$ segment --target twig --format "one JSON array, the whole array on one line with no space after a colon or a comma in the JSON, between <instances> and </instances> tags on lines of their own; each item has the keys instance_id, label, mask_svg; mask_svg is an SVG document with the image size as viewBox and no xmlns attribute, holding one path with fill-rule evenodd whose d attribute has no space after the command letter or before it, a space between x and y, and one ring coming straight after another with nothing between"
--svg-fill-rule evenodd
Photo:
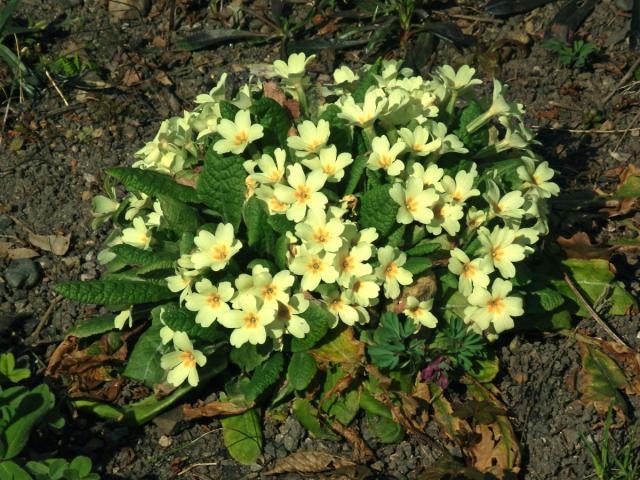
<instances>
[{"instance_id":1,"label":"twig","mask_svg":"<svg viewBox=\"0 0 640 480\"><path fill-rule=\"evenodd\" d=\"M640 117L640 110L639 110L629 125L629 126L625 131L616 144L613 150L613 153L617 151L620 145L625 138L628 132L632 130L632 126L636 124L636 123Z\"/></svg>"},{"instance_id":2,"label":"twig","mask_svg":"<svg viewBox=\"0 0 640 480\"><path fill-rule=\"evenodd\" d=\"M52 84L54 88L58 94L62 99L66 107L70 106L68 102L59 88L57 84L50 74L46 68L45 69L45 74Z\"/></svg>"},{"instance_id":3,"label":"twig","mask_svg":"<svg viewBox=\"0 0 640 480\"><path fill-rule=\"evenodd\" d=\"M218 465L218 462L209 462L205 463L195 463L189 466L181 471L176 475L181 476L185 474L191 470L198 467L203 467L214 466Z\"/></svg>"},{"instance_id":4,"label":"twig","mask_svg":"<svg viewBox=\"0 0 640 480\"><path fill-rule=\"evenodd\" d=\"M10 108L11 100L13 93L13 91L15 84L12 83L11 91L7 100L7 103L3 117L2 125L0 129L0 145L2 145L4 138L4 133L7 121Z\"/></svg>"},{"instance_id":5,"label":"twig","mask_svg":"<svg viewBox=\"0 0 640 480\"><path fill-rule=\"evenodd\" d=\"M25 341L26 344L30 344L38 337L40 333L47 323L49 319L52 315L55 307L64 297L60 295L52 300L49 306L45 312L42 316L38 324L34 330L31 334Z\"/></svg>"},{"instance_id":6,"label":"twig","mask_svg":"<svg viewBox=\"0 0 640 480\"><path fill-rule=\"evenodd\" d=\"M603 106L613 97L618 90L625 82L631 78L635 71L640 65L640 56L632 65L627 72L616 85L614 89L604 98L601 104Z\"/></svg>"},{"instance_id":7,"label":"twig","mask_svg":"<svg viewBox=\"0 0 640 480\"><path fill-rule=\"evenodd\" d=\"M640 131L640 127L635 128L617 129L608 130L592 129L577 129L557 128L534 125L531 125L527 127L536 130L542 130L540 129L560 131L571 133L585 134L623 134L631 132Z\"/></svg>"},{"instance_id":8,"label":"twig","mask_svg":"<svg viewBox=\"0 0 640 480\"><path fill-rule=\"evenodd\" d=\"M617 342L629 349L630 347L613 331L592 307L589 303L584 297L570 278L567 273L564 273L564 279L567 284L581 304L585 307L592 317L608 335L612 338Z\"/></svg>"}]
</instances>

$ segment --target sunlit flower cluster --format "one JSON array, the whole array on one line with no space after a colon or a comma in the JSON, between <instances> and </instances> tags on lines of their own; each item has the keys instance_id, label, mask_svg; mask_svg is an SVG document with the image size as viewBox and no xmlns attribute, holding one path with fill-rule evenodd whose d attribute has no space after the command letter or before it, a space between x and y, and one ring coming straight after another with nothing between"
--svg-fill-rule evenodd
<instances>
[{"instance_id":1,"label":"sunlit flower cluster","mask_svg":"<svg viewBox=\"0 0 640 480\"><path fill-rule=\"evenodd\" d=\"M460 124L460 112L477 100L471 91L482 87L473 68L443 66L428 80L390 60L355 72L344 66L333 72L334 84L322 88L323 97L307 97L305 69L313 58L297 53L285 61L274 62L274 74L282 80L282 90L301 105L302 116L292 125L285 143L264 149L265 128L250 108L262 85L246 85L232 98L226 96L225 75L209 93L197 96L195 111L164 121L155 139L138 152L137 167L177 176L196 175L207 148L219 155L240 155L246 172L246 200L259 199L268 215L289 222L283 264L246 257L251 250L242 230L220 220L206 224L195 233L175 265L175 273L165 279L170 290L179 296L180 307L194 313L194 322L202 328L227 328L231 346L260 345L270 340L275 348L282 348L287 335L302 339L311 329L304 315L312 302L324 308L334 317L333 326L344 325L362 327L377 321L380 312L394 305L419 328L435 329L442 325L444 307L431 296L407 292L420 276L445 274L456 277L458 294L466 303L459 316L476 332L494 335L514 327L514 318L523 315L523 302L512 283L522 262L534 252L534 245L547 231L548 198L558 194L558 186L552 182L553 170L529 149L534 137L522 123L523 106L507 101L505 85L494 79L492 97L467 124ZM109 246L123 244L142 250L153 249L166 222L161 203L147 196L130 194L123 213L130 225L111 238ZM174 343L174 350L161 357L170 384L198 383L197 368L207 361L186 334L163 325L162 344ZM384 207L394 209L392 235L361 221L361 203L369 190L382 187L388 196ZM425 261L421 254L411 253L425 244L438 244L440 271L434 266L416 269L416 260ZM115 215L120 205L113 198L101 197L95 204L95 216ZM117 316L118 328L133 321L130 308ZM222 101L237 109L232 117L222 114ZM366 92L358 92L356 87L364 80L372 82ZM472 147L470 139L474 136L485 140L480 148ZM340 141L335 127L348 136L348 142Z\"/></svg>"}]
</instances>

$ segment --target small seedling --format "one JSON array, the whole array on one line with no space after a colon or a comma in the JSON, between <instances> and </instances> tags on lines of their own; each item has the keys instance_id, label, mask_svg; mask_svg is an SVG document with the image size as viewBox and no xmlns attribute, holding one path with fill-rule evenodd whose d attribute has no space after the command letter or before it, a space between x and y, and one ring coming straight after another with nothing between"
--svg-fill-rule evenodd
<instances>
[{"instance_id":1,"label":"small seedling","mask_svg":"<svg viewBox=\"0 0 640 480\"><path fill-rule=\"evenodd\" d=\"M579 40L574 41L571 46L568 45L555 39L549 39L541 43L543 47L558 54L560 60L563 65L569 67L581 68L585 66L586 62L591 54L596 50L596 45L592 43Z\"/></svg>"}]
</instances>

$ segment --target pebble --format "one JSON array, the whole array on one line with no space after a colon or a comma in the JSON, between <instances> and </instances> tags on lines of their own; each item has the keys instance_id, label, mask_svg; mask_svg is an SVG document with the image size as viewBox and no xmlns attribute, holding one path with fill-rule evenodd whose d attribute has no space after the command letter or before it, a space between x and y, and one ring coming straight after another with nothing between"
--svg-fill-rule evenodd
<instances>
[{"instance_id":1,"label":"pebble","mask_svg":"<svg viewBox=\"0 0 640 480\"><path fill-rule=\"evenodd\" d=\"M41 270L37 263L30 259L19 259L11 262L4 272L4 277L6 281L11 287L15 289L23 287L29 288L35 286L41 278Z\"/></svg>"},{"instance_id":2,"label":"pebble","mask_svg":"<svg viewBox=\"0 0 640 480\"><path fill-rule=\"evenodd\" d=\"M1 216L0 214L0 232L2 232L10 226L11 226L13 222L12 221L7 215L2 214Z\"/></svg>"},{"instance_id":3,"label":"pebble","mask_svg":"<svg viewBox=\"0 0 640 480\"><path fill-rule=\"evenodd\" d=\"M172 445L173 442L172 439L165 435L163 435L159 438L158 443L161 447L166 448Z\"/></svg>"}]
</instances>

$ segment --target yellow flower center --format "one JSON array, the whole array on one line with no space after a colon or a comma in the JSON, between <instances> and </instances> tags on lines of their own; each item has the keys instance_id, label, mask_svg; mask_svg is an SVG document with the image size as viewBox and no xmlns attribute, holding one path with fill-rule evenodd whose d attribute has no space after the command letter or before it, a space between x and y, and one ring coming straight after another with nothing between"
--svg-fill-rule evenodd
<instances>
[{"instance_id":1,"label":"yellow flower center","mask_svg":"<svg viewBox=\"0 0 640 480\"><path fill-rule=\"evenodd\" d=\"M456 191L451 196L454 201L459 202L463 200L463 196L461 192L460 191Z\"/></svg>"},{"instance_id":2,"label":"yellow flower center","mask_svg":"<svg viewBox=\"0 0 640 480\"><path fill-rule=\"evenodd\" d=\"M426 145L424 144L420 144L416 143L412 145L412 149L417 152L422 152L426 149Z\"/></svg>"},{"instance_id":3,"label":"yellow flower center","mask_svg":"<svg viewBox=\"0 0 640 480\"><path fill-rule=\"evenodd\" d=\"M243 144L247 142L248 138L248 132L245 130L241 130L235 134L234 139L234 144L238 146Z\"/></svg>"},{"instance_id":4,"label":"yellow flower center","mask_svg":"<svg viewBox=\"0 0 640 480\"><path fill-rule=\"evenodd\" d=\"M539 176L535 174L531 176L534 184L536 185L540 185L541 181Z\"/></svg>"},{"instance_id":5,"label":"yellow flower center","mask_svg":"<svg viewBox=\"0 0 640 480\"><path fill-rule=\"evenodd\" d=\"M340 298L335 298L337 299L332 300L329 307L331 311L336 312L338 312L343 309L344 305L344 301Z\"/></svg>"},{"instance_id":6,"label":"yellow flower center","mask_svg":"<svg viewBox=\"0 0 640 480\"><path fill-rule=\"evenodd\" d=\"M281 172L276 169L273 169L268 178L272 181L275 182L279 181L282 177L282 176Z\"/></svg>"},{"instance_id":7,"label":"yellow flower center","mask_svg":"<svg viewBox=\"0 0 640 480\"><path fill-rule=\"evenodd\" d=\"M317 274L323 271L323 264L320 258L316 257L312 257L312 258L307 265L308 270L312 272Z\"/></svg>"},{"instance_id":8,"label":"yellow flower center","mask_svg":"<svg viewBox=\"0 0 640 480\"><path fill-rule=\"evenodd\" d=\"M261 292L264 299L269 301L275 298L277 294L277 285L276 287L273 283L264 287Z\"/></svg>"},{"instance_id":9,"label":"yellow flower center","mask_svg":"<svg viewBox=\"0 0 640 480\"><path fill-rule=\"evenodd\" d=\"M504 256L504 250L503 248L498 246L499 247L493 247L491 251L491 255L494 261L497 262L501 261L501 260Z\"/></svg>"},{"instance_id":10,"label":"yellow flower center","mask_svg":"<svg viewBox=\"0 0 640 480\"><path fill-rule=\"evenodd\" d=\"M139 235L139 242L146 245L149 241L149 236L145 233Z\"/></svg>"},{"instance_id":11,"label":"yellow flower center","mask_svg":"<svg viewBox=\"0 0 640 480\"><path fill-rule=\"evenodd\" d=\"M414 197L410 197L412 196L407 196L405 199L405 206L407 210L411 213L415 213L416 212L418 208L418 204Z\"/></svg>"},{"instance_id":12,"label":"yellow flower center","mask_svg":"<svg viewBox=\"0 0 640 480\"><path fill-rule=\"evenodd\" d=\"M331 176L333 176L336 172L336 166L333 164L324 164L322 167L323 172L328 175Z\"/></svg>"},{"instance_id":13,"label":"yellow flower center","mask_svg":"<svg viewBox=\"0 0 640 480\"><path fill-rule=\"evenodd\" d=\"M363 113L359 115L358 115L356 119L361 125L363 125L370 121L372 117L368 114Z\"/></svg>"},{"instance_id":14,"label":"yellow flower center","mask_svg":"<svg viewBox=\"0 0 640 480\"><path fill-rule=\"evenodd\" d=\"M391 162L391 158L390 155L386 154L380 154L379 159L379 164L382 168L386 169L390 166Z\"/></svg>"},{"instance_id":15,"label":"yellow flower center","mask_svg":"<svg viewBox=\"0 0 640 480\"><path fill-rule=\"evenodd\" d=\"M389 278L393 278L397 275L398 269L398 268L395 262L390 262L385 268L384 270L385 276Z\"/></svg>"},{"instance_id":16,"label":"yellow flower center","mask_svg":"<svg viewBox=\"0 0 640 480\"><path fill-rule=\"evenodd\" d=\"M315 137L312 141L307 144L307 151L312 152L316 152L320 146L322 146L324 142L320 139Z\"/></svg>"},{"instance_id":17,"label":"yellow flower center","mask_svg":"<svg viewBox=\"0 0 640 480\"><path fill-rule=\"evenodd\" d=\"M180 359L183 365L184 366L188 368L194 368L196 364L196 360L195 357L192 352L182 352L180 356Z\"/></svg>"},{"instance_id":18,"label":"yellow flower center","mask_svg":"<svg viewBox=\"0 0 640 480\"><path fill-rule=\"evenodd\" d=\"M210 307L215 309L219 308L220 304L220 296L216 293L212 293L207 296L207 302Z\"/></svg>"},{"instance_id":19,"label":"yellow flower center","mask_svg":"<svg viewBox=\"0 0 640 480\"><path fill-rule=\"evenodd\" d=\"M294 196L298 203L306 203L310 198L310 190L306 185L302 184L295 189Z\"/></svg>"},{"instance_id":20,"label":"yellow flower center","mask_svg":"<svg viewBox=\"0 0 640 480\"><path fill-rule=\"evenodd\" d=\"M490 313L495 314L501 314L504 309L504 303L502 298L492 298L487 304L487 309Z\"/></svg>"},{"instance_id":21,"label":"yellow flower center","mask_svg":"<svg viewBox=\"0 0 640 480\"><path fill-rule=\"evenodd\" d=\"M279 201L277 198L273 197L269 200L269 205L271 210L275 212L282 212L286 210L287 206L284 202Z\"/></svg>"},{"instance_id":22,"label":"yellow flower center","mask_svg":"<svg viewBox=\"0 0 640 480\"><path fill-rule=\"evenodd\" d=\"M244 324L245 328L256 328L259 320L256 314L254 313L248 313L244 318Z\"/></svg>"},{"instance_id":23,"label":"yellow flower center","mask_svg":"<svg viewBox=\"0 0 640 480\"><path fill-rule=\"evenodd\" d=\"M412 317L415 318L416 318L423 314L423 310L421 307L417 306L411 308L410 311Z\"/></svg>"},{"instance_id":24,"label":"yellow flower center","mask_svg":"<svg viewBox=\"0 0 640 480\"><path fill-rule=\"evenodd\" d=\"M218 244L213 247L211 256L214 261L224 261L229 256L230 250L228 246L224 244Z\"/></svg>"},{"instance_id":25,"label":"yellow flower center","mask_svg":"<svg viewBox=\"0 0 640 480\"><path fill-rule=\"evenodd\" d=\"M476 268L469 262L470 263L465 263L463 266L463 271L462 273L465 278L471 278L475 275L476 271Z\"/></svg>"},{"instance_id":26,"label":"yellow flower center","mask_svg":"<svg viewBox=\"0 0 640 480\"><path fill-rule=\"evenodd\" d=\"M329 233L325 228L320 227L315 230L313 235L313 239L318 243L322 244L326 243L329 239L330 234Z\"/></svg>"},{"instance_id":27,"label":"yellow flower center","mask_svg":"<svg viewBox=\"0 0 640 480\"><path fill-rule=\"evenodd\" d=\"M341 261L340 266L342 271L346 272L350 272L353 268L355 263L354 260L351 256L345 256ZM355 290L355 285L354 288Z\"/></svg>"}]
</instances>

